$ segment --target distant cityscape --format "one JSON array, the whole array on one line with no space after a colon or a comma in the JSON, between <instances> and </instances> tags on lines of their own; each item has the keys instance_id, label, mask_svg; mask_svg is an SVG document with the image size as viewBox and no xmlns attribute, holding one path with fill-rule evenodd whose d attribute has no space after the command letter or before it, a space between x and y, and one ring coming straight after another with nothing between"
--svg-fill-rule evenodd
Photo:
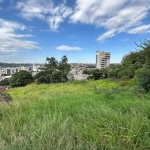
<instances>
[{"instance_id":1,"label":"distant cityscape","mask_svg":"<svg viewBox=\"0 0 150 150\"><path fill-rule=\"evenodd\" d=\"M96 64L78 63L70 63L71 69L71 70L68 75L68 78L72 78L73 75L74 79L80 80L81 79L86 79L88 75L83 74L83 70L89 70L89 71L97 68L98 69L106 68L110 63L110 52L106 52L96 51ZM6 79L6 78L10 78L13 74L22 70L28 71L29 72L34 76L38 73L44 69L44 64L24 64L26 65L15 64L16 67L12 67L12 63L9 68L9 64L7 64L7 67L1 66L0 67L0 81Z\"/></svg>"},{"instance_id":2,"label":"distant cityscape","mask_svg":"<svg viewBox=\"0 0 150 150\"><path fill-rule=\"evenodd\" d=\"M31 64L33 65L26 66L10 67L0 67L0 81L5 79L6 78L10 78L13 74L22 70L28 71L29 72L34 76L38 73L44 69L44 64ZM96 65L95 64L91 64L77 63L70 63L71 67L71 69L70 74L75 75L79 75L79 76L84 72L82 71L86 69L89 70L95 69Z\"/></svg>"}]
</instances>

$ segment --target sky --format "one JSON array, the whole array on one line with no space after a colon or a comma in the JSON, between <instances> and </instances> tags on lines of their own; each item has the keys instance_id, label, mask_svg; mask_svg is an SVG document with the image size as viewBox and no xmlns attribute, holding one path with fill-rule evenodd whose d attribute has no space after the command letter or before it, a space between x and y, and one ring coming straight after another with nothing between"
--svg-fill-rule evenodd
<instances>
[{"instance_id":1,"label":"sky","mask_svg":"<svg viewBox=\"0 0 150 150\"><path fill-rule=\"evenodd\" d=\"M0 62L15 63L46 63L46 57L55 57L59 62L62 56L67 55L69 63L96 63L96 51L98 50L112 53L111 54L110 63L120 63L124 55L136 50L136 43L139 44L145 39L150 39L150 0L0 0Z\"/></svg>"}]
</instances>

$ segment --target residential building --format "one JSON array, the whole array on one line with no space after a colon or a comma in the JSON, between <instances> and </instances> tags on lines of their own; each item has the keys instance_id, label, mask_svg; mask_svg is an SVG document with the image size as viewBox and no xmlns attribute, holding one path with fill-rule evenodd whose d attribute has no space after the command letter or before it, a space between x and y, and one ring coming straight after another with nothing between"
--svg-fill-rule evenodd
<instances>
[{"instance_id":1,"label":"residential building","mask_svg":"<svg viewBox=\"0 0 150 150\"><path fill-rule=\"evenodd\" d=\"M11 74L11 68L6 68L6 74L9 75Z\"/></svg>"},{"instance_id":2,"label":"residential building","mask_svg":"<svg viewBox=\"0 0 150 150\"><path fill-rule=\"evenodd\" d=\"M110 61L110 52L106 52L102 51L104 52L98 51L96 51L96 68L98 69L102 69L107 67L108 65L109 67Z\"/></svg>"},{"instance_id":3,"label":"residential building","mask_svg":"<svg viewBox=\"0 0 150 150\"><path fill-rule=\"evenodd\" d=\"M34 63L33 65L33 71L36 72L38 71L37 67Z\"/></svg>"}]
</instances>

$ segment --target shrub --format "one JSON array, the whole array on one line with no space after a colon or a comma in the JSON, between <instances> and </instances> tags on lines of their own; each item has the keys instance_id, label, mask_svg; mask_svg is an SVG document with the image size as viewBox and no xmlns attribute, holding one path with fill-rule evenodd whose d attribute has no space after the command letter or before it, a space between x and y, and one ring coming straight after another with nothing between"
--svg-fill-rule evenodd
<instances>
[{"instance_id":1,"label":"shrub","mask_svg":"<svg viewBox=\"0 0 150 150\"><path fill-rule=\"evenodd\" d=\"M29 72L22 70L18 72L13 74L13 75L9 80L10 86L13 87L19 87L24 86L32 82L33 82L33 78L31 74Z\"/></svg>"},{"instance_id":2,"label":"shrub","mask_svg":"<svg viewBox=\"0 0 150 150\"><path fill-rule=\"evenodd\" d=\"M119 85L120 84L122 86L127 86L128 84L128 82L126 81L120 81Z\"/></svg>"},{"instance_id":3,"label":"shrub","mask_svg":"<svg viewBox=\"0 0 150 150\"><path fill-rule=\"evenodd\" d=\"M137 86L133 86L135 87L132 87L129 91L132 96L135 95L139 97L140 96L144 96L145 92L146 93L145 89L141 88Z\"/></svg>"},{"instance_id":4,"label":"shrub","mask_svg":"<svg viewBox=\"0 0 150 150\"><path fill-rule=\"evenodd\" d=\"M131 79L128 81L128 85L131 86L137 86L137 82L135 78Z\"/></svg>"},{"instance_id":5,"label":"shrub","mask_svg":"<svg viewBox=\"0 0 150 150\"><path fill-rule=\"evenodd\" d=\"M150 68L148 67L143 67L143 68L136 71L135 79L137 80L138 84L139 87L146 90L147 91L149 91L150 89Z\"/></svg>"},{"instance_id":6,"label":"shrub","mask_svg":"<svg viewBox=\"0 0 150 150\"><path fill-rule=\"evenodd\" d=\"M122 80L119 82L120 87L121 86L129 86L130 87L137 86L137 81L135 79L125 80L126 78Z\"/></svg>"},{"instance_id":7,"label":"shrub","mask_svg":"<svg viewBox=\"0 0 150 150\"><path fill-rule=\"evenodd\" d=\"M46 77L47 76L40 76L37 80L38 83L48 83Z\"/></svg>"},{"instance_id":8,"label":"shrub","mask_svg":"<svg viewBox=\"0 0 150 150\"><path fill-rule=\"evenodd\" d=\"M47 74L43 71L42 71L38 73L33 77L35 79L33 80L37 80L40 76L45 76Z\"/></svg>"},{"instance_id":9,"label":"shrub","mask_svg":"<svg viewBox=\"0 0 150 150\"><path fill-rule=\"evenodd\" d=\"M99 80L100 78L101 76L102 78L103 73L100 71L102 70L96 69L92 71L92 75L94 80Z\"/></svg>"},{"instance_id":10,"label":"shrub","mask_svg":"<svg viewBox=\"0 0 150 150\"><path fill-rule=\"evenodd\" d=\"M123 81L128 81L129 80L128 76L124 76L120 79Z\"/></svg>"},{"instance_id":11,"label":"shrub","mask_svg":"<svg viewBox=\"0 0 150 150\"><path fill-rule=\"evenodd\" d=\"M118 71L117 77L121 79L123 77L127 75L126 71L124 70L119 72Z\"/></svg>"},{"instance_id":12,"label":"shrub","mask_svg":"<svg viewBox=\"0 0 150 150\"><path fill-rule=\"evenodd\" d=\"M93 76L89 76L88 75L87 80L89 80L93 79Z\"/></svg>"},{"instance_id":13,"label":"shrub","mask_svg":"<svg viewBox=\"0 0 150 150\"><path fill-rule=\"evenodd\" d=\"M90 71L86 69L84 71L83 69L83 74L90 74Z\"/></svg>"}]
</instances>

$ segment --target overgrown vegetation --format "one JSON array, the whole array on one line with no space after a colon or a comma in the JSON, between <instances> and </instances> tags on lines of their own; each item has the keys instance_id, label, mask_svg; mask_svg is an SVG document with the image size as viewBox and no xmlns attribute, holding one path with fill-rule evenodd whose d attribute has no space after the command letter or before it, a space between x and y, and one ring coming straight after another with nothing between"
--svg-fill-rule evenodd
<instances>
[{"instance_id":1,"label":"overgrown vegetation","mask_svg":"<svg viewBox=\"0 0 150 150\"><path fill-rule=\"evenodd\" d=\"M144 93L133 86L120 87L119 82L117 82L106 80L102 80L90 81L82 80L80 81L74 81L70 83L52 84L40 84L42 85L32 84L25 87L9 89L9 93L12 98L12 102L7 105L0 105L0 149L5 150L55 150L59 149L69 150L73 149L76 150L87 149L96 150L100 149L117 150L150 150L150 93Z\"/></svg>"}]
</instances>

